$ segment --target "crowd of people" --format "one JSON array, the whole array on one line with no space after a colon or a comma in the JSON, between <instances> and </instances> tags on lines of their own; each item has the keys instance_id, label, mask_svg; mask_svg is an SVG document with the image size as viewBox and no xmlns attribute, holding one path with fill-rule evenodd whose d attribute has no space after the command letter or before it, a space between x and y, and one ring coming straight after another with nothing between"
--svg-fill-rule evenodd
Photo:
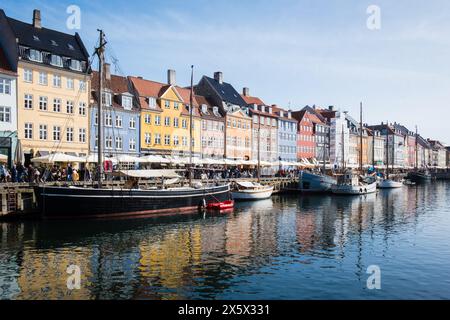
<instances>
[{"instance_id":1,"label":"crowd of people","mask_svg":"<svg viewBox=\"0 0 450 320\"><path fill-rule=\"evenodd\" d=\"M78 170L73 168L70 164L65 167L54 165L50 167L47 167L43 165L38 166L34 166L31 164L26 167L21 163L16 163L10 168L3 164L0 164L0 183L39 183L48 182L67 181L71 182L86 181L91 181L91 171L86 167Z\"/></svg>"},{"instance_id":2,"label":"crowd of people","mask_svg":"<svg viewBox=\"0 0 450 320\"><path fill-rule=\"evenodd\" d=\"M42 164L38 166L29 165L25 166L21 163L16 163L10 169L4 164L0 164L0 183L33 183L56 182L75 182L84 181L89 182L93 180L93 173L95 169L90 170L88 166L84 166L80 169L75 169L69 164L65 166L54 165L50 166L46 166ZM245 169L234 167L235 168L215 169L194 169L194 179L209 180L231 179L242 178L257 178L258 174L257 169ZM293 177L297 175L298 171L293 169L287 170L280 170L276 172L271 171L267 172L263 169L261 173L261 177L269 176L282 177ZM185 178L189 177L189 170L185 169Z\"/></svg>"}]
</instances>

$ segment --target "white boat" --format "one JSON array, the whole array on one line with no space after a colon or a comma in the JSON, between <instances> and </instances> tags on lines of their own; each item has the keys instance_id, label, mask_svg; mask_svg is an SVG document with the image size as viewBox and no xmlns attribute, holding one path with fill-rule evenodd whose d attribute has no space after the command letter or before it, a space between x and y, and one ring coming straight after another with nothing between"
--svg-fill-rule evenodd
<instances>
[{"instance_id":1,"label":"white boat","mask_svg":"<svg viewBox=\"0 0 450 320\"><path fill-rule=\"evenodd\" d=\"M369 184L364 182L360 181L360 177L358 175L354 174L350 171L345 173L345 174L338 176L337 184L333 185L331 189L332 193L336 194L345 195L362 195L366 194L375 193L377 188L377 183L375 182Z\"/></svg>"},{"instance_id":2,"label":"white boat","mask_svg":"<svg viewBox=\"0 0 450 320\"><path fill-rule=\"evenodd\" d=\"M236 182L234 187L232 191L232 198L235 200L249 201L252 200L260 200L269 199L272 195L274 188L273 186L264 186L258 183L248 182Z\"/></svg>"},{"instance_id":3,"label":"white boat","mask_svg":"<svg viewBox=\"0 0 450 320\"><path fill-rule=\"evenodd\" d=\"M377 182L377 187L380 189L385 189L402 188L403 186L403 184L404 183L389 179L381 179L381 180Z\"/></svg>"}]
</instances>

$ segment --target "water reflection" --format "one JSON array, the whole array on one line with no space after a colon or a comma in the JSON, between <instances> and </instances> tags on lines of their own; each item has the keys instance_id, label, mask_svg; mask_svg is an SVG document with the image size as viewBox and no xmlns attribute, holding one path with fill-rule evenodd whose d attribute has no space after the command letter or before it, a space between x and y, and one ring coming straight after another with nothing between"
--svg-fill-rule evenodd
<instances>
[{"instance_id":1,"label":"water reflection","mask_svg":"<svg viewBox=\"0 0 450 320\"><path fill-rule=\"evenodd\" d=\"M1 223L0 282L0 298L5 299L132 299L263 298L343 298L333 281L350 286L347 298L359 298L368 295L363 286L366 268L375 258L389 266L395 264L400 268L408 256L399 262L390 258L404 243L398 241L406 234L418 235L422 223L440 223L450 227L450 218L443 219L443 211L447 210L446 199L449 194L449 185L444 183L381 192L377 194L352 198L315 195L301 196L294 195L275 197L270 200L251 203L240 203L234 213L228 215L175 217L157 219L109 221L44 222ZM82 271L82 290L68 290L66 286L67 277L66 268L73 264L80 266ZM289 286L294 281L302 281L304 286L301 292ZM269 289L284 285L283 294ZM450 284L443 282L443 291L450 290ZM407 251L403 255L409 255L413 259L415 253ZM396 293L390 292L388 297L396 297Z\"/></svg>"}]
</instances>

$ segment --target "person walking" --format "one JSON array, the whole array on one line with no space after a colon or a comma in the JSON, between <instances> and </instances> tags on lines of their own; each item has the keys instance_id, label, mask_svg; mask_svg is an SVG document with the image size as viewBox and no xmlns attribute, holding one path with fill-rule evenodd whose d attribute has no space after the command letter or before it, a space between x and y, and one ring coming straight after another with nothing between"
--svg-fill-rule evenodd
<instances>
[{"instance_id":1,"label":"person walking","mask_svg":"<svg viewBox=\"0 0 450 320\"><path fill-rule=\"evenodd\" d=\"M67 173L67 181L72 181L73 169L71 164L68 164Z\"/></svg>"}]
</instances>

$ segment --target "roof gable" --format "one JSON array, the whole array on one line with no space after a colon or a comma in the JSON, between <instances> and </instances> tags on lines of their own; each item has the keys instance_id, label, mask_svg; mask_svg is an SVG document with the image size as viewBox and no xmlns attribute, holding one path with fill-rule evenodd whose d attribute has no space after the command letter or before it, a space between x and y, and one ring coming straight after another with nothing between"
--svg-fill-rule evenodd
<instances>
[{"instance_id":1,"label":"roof gable","mask_svg":"<svg viewBox=\"0 0 450 320\"><path fill-rule=\"evenodd\" d=\"M233 104L239 106L246 106L247 104L241 96L234 88L231 84L225 82L221 83L214 79L206 76L203 77L207 82L215 91L219 96L222 101L226 103Z\"/></svg>"}]
</instances>

